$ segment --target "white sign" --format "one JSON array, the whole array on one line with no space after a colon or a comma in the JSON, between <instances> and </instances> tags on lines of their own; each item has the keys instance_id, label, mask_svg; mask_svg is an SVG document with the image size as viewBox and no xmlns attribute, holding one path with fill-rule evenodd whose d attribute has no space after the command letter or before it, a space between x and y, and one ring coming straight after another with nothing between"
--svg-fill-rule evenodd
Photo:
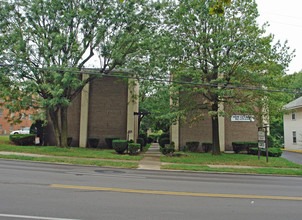
<instances>
[{"instance_id":1,"label":"white sign","mask_svg":"<svg viewBox=\"0 0 302 220\"><path fill-rule=\"evenodd\" d=\"M254 115L234 115L231 117L231 121L235 122L234 121L249 122L254 122Z\"/></svg>"},{"instance_id":2,"label":"white sign","mask_svg":"<svg viewBox=\"0 0 302 220\"><path fill-rule=\"evenodd\" d=\"M266 149L265 142L261 141L259 142L258 143L258 147L262 149L265 149L265 147Z\"/></svg>"},{"instance_id":3,"label":"white sign","mask_svg":"<svg viewBox=\"0 0 302 220\"><path fill-rule=\"evenodd\" d=\"M263 131L258 131L258 141L265 141L265 132Z\"/></svg>"}]
</instances>

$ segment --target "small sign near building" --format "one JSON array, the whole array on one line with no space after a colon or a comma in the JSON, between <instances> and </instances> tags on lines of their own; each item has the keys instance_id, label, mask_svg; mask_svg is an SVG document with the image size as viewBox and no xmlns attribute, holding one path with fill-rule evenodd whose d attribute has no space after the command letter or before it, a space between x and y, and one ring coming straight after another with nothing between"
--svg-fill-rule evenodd
<instances>
[{"instance_id":1,"label":"small sign near building","mask_svg":"<svg viewBox=\"0 0 302 220\"><path fill-rule=\"evenodd\" d=\"M254 116L255 115L232 115L231 120L233 122L237 122L235 121L240 122L253 122L255 121Z\"/></svg>"}]
</instances>

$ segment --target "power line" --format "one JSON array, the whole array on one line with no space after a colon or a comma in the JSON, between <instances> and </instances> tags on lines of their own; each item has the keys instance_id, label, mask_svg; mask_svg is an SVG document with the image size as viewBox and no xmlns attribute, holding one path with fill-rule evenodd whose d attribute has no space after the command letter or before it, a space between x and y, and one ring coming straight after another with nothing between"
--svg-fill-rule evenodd
<instances>
[{"instance_id":1,"label":"power line","mask_svg":"<svg viewBox=\"0 0 302 220\"><path fill-rule=\"evenodd\" d=\"M187 85L192 85L210 87L222 88L231 89L237 89L246 90L257 91L270 92L285 93L298 94L302 94L302 91L292 91L282 90L268 89L264 89L253 87L235 86L216 84L202 83L190 82L171 80L165 79L149 78L134 76L132 76L137 74L126 71L113 70L109 72L102 73L91 71L93 69L86 69L90 71L82 71L68 70L53 68L44 68L34 67L35 69L42 70L54 71L67 72L82 74L95 75L106 77L112 77L121 78L132 79L157 82L167 83L171 84L171 83ZM127 74L127 76L123 75L111 75L108 73L123 74ZM12 65L0 64L0 66L14 66Z\"/></svg>"}]
</instances>

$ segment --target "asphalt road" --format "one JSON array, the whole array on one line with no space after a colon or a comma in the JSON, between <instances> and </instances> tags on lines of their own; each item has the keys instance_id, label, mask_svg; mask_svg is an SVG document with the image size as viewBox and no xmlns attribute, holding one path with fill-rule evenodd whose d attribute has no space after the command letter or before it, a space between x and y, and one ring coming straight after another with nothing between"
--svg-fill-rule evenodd
<instances>
[{"instance_id":1,"label":"asphalt road","mask_svg":"<svg viewBox=\"0 0 302 220\"><path fill-rule=\"evenodd\" d=\"M302 165L302 154L300 153L293 152L287 151L283 151L282 156L284 158L295 163Z\"/></svg>"},{"instance_id":2,"label":"asphalt road","mask_svg":"<svg viewBox=\"0 0 302 220\"><path fill-rule=\"evenodd\" d=\"M302 177L286 177L251 175L212 174L188 172L154 171L106 168L87 166L64 165L5 160L0 160L0 219L44 219L48 220L67 219L87 219L91 220L106 219L169 219L240 220L254 220L258 219L275 220L301 220L302 212Z\"/></svg>"}]
</instances>

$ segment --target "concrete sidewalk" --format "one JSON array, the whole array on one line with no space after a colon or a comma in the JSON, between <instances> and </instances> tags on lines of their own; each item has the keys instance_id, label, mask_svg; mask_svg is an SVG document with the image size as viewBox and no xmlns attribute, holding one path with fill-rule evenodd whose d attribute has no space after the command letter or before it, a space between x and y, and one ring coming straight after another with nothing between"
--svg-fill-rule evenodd
<instances>
[{"instance_id":1,"label":"concrete sidewalk","mask_svg":"<svg viewBox=\"0 0 302 220\"><path fill-rule=\"evenodd\" d=\"M158 170L160 170L161 164L160 156L162 155L160 151L160 147L158 143L152 143L148 150L144 154L143 160L139 161L138 169Z\"/></svg>"}]
</instances>

